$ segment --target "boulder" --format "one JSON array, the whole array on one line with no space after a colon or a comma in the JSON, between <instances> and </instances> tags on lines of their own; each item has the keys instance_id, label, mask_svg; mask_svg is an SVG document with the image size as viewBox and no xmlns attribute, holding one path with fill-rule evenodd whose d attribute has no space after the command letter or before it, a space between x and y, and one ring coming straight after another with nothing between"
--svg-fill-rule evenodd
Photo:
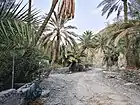
<instances>
[{"instance_id":1,"label":"boulder","mask_svg":"<svg viewBox=\"0 0 140 105\"><path fill-rule=\"evenodd\" d=\"M80 72L87 71L87 68L85 68L85 65L79 63L73 62L72 63L69 68L69 71L74 72Z\"/></svg>"}]
</instances>

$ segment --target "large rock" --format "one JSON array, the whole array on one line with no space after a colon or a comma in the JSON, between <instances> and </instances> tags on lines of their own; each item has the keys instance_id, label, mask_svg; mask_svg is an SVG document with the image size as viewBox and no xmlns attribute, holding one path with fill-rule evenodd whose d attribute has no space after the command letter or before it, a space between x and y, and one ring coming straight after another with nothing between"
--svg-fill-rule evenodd
<instances>
[{"instance_id":1,"label":"large rock","mask_svg":"<svg viewBox=\"0 0 140 105\"><path fill-rule=\"evenodd\" d=\"M87 71L88 67L86 68L85 69L85 65L75 62L72 62L72 63L69 68L69 71L74 72L82 72Z\"/></svg>"},{"instance_id":2,"label":"large rock","mask_svg":"<svg viewBox=\"0 0 140 105\"><path fill-rule=\"evenodd\" d=\"M17 90L13 89L11 89L4 91L0 92L0 105L26 105L22 103L27 103L27 102L36 100L36 99L40 98L41 95L46 95L47 94L49 93L45 91L44 93L43 91L43 94L42 93L42 90L38 84L39 83L33 82L35 83L30 83L26 84L18 89Z\"/></svg>"}]
</instances>

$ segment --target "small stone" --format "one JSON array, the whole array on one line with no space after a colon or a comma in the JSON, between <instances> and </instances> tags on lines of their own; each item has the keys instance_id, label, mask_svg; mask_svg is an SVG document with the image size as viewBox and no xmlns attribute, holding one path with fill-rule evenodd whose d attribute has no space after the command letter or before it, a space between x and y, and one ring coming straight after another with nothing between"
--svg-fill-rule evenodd
<instances>
[{"instance_id":1,"label":"small stone","mask_svg":"<svg viewBox=\"0 0 140 105\"><path fill-rule=\"evenodd\" d=\"M113 75L108 75L108 78L115 78L117 76Z\"/></svg>"},{"instance_id":2,"label":"small stone","mask_svg":"<svg viewBox=\"0 0 140 105\"><path fill-rule=\"evenodd\" d=\"M48 97L50 92L50 90L43 90L41 96L44 97Z\"/></svg>"},{"instance_id":3,"label":"small stone","mask_svg":"<svg viewBox=\"0 0 140 105\"><path fill-rule=\"evenodd\" d=\"M128 86L135 86L135 84L133 83L126 83L123 85Z\"/></svg>"}]
</instances>

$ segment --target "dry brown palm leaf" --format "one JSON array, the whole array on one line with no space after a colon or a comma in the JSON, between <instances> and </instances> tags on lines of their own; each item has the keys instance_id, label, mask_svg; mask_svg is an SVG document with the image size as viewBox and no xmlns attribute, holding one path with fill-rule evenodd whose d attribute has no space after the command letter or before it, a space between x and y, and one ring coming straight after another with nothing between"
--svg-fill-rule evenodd
<instances>
[{"instance_id":1,"label":"dry brown palm leaf","mask_svg":"<svg viewBox=\"0 0 140 105\"><path fill-rule=\"evenodd\" d=\"M59 1L58 12L60 17L64 19L73 19L74 18L75 8L75 0L61 0Z\"/></svg>"}]
</instances>

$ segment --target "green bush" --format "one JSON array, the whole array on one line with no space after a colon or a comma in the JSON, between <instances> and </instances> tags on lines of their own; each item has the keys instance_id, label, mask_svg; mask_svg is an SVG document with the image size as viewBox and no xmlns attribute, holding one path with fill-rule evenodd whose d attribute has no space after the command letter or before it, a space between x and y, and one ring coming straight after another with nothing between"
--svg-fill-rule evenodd
<instances>
[{"instance_id":1,"label":"green bush","mask_svg":"<svg viewBox=\"0 0 140 105\"><path fill-rule=\"evenodd\" d=\"M15 63L13 64L15 65L14 67L15 75L14 82L17 83L25 83L29 82L33 80L37 77L38 77L39 73L40 73L39 69L41 68L45 68L45 67L49 66L48 62L46 62L48 59L48 57L45 57L43 56L35 49L30 48L28 51L30 52L27 52L27 50L21 51L16 51L14 57L15 55L14 60ZM1 83L0 90L3 90L11 87L12 83L11 85L12 75L13 59L13 54L12 54L9 52L1 52L0 55L0 81Z\"/></svg>"}]
</instances>

